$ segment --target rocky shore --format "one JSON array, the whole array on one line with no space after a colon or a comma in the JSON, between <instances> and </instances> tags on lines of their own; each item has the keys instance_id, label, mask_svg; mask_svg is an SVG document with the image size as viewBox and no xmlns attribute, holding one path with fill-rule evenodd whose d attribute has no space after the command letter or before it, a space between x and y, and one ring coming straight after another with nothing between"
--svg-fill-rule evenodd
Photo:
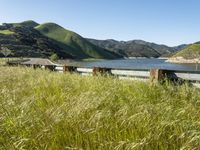
<instances>
[{"instance_id":1,"label":"rocky shore","mask_svg":"<svg viewBox=\"0 0 200 150\"><path fill-rule=\"evenodd\" d=\"M168 62L173 63L186 64L193 64L200 63L200 58L190 59L186 59L182 57L171 57L173 58L169 58L169 59L165 61Z\"/></svg>"}]
</instances>

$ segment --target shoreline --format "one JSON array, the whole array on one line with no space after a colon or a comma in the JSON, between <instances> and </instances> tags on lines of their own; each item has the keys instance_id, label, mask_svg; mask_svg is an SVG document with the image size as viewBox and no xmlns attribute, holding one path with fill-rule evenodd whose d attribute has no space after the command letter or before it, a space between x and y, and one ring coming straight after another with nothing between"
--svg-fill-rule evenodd
<instances>
[{"instance_id":1,"label":"shoreline","mask_svg":"<svg viewBox=\"0 0 200 150\"><path fill-rule=\"evenodd\" d=\"M200 64L200 59L196 58L197 59L186 59L182 57L173 57L175 58L170 58L165 61L171 63L184 64Z\"/></svg>"}]
</instances>

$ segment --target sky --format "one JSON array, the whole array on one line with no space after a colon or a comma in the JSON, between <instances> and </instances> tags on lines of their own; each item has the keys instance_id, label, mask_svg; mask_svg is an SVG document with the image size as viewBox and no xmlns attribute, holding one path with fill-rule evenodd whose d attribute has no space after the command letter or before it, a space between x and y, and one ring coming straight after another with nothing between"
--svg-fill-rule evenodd
<instances>
[{"instance_id":1,"label":"sky","mask_svg":"<svg viewBox=\"0 0 200 150\"><path fill-rule=\"evenodd\" d=\"M165 44L170 46L174 46L182 44L186 44L200 41L200 0L0 0L0 23L21 22L27 20L33 20L39 23L52 22L56 23L83 36L83 37L99 39L112 39L124 41L139 39L160 44Z\"/></svg>"}]
</instances>

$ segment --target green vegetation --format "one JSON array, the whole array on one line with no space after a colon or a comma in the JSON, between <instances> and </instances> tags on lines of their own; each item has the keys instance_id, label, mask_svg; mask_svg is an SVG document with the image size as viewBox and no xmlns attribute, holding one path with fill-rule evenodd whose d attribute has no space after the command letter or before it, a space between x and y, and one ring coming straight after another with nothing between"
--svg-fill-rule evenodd
<instances>
[{"instance_id":1,"label":"green vegetation","mask_svg":"<svg viewBox=\"0 0 200 150\"><path fill-rule=\"evenodd\" d=\"M0 45L3 44L12 50L13 57L42 57L49 58L53 53L58 54L59 58L78 59L86 59L90 58L101 59L110 59L121 58L122 56L115 53L99 47L94 45L84 38L77 34L71 31L67 30L56 24L52 23L48 23L40 25L34 21L30 20L31 21L27 21L19 23L5 23L0 26ZM11 34L15 33L17 34L11 35ZM1 58L1 53L0 56Z\"/></svg>"},{"instance_id":2,"label":"green vegetation","mask_svg":"<svg viewBox=\"0 0 200 150\"><path fill-rule=\"evenodd\" d=\"M17 26L3 25L5 26L0 26L0 31L9 30L17 34L10 35L0 34L0 45L2 45L5 47L9 48L12 52L11 58L12 57L32 57L49 58L52 54L56 53L60 58L74 58L68 52L60 48L59 45L56 44L56 42L44 36L36 30L33 28L25 26ZM0 53L0 57L3 57L3 54Z\"/></svg>"},{"instance_id":3,"label":"green vegetation","mask_svg":"<svg viewBox=\"0 0 200 150\"><path fill-rule=\"evenodd\" d=\"M185 47L185 45L180 45L176 47L169 47L165 45L162 45L148 42L140 40L124 41L118 41L110 39L111 40L104 40L86 39L95 45L109 50L122 55L126 57L157 57L169 55Z\"/></svg>"},{"instance_id":4,"label":"green vegetation","mask_svg":"<svg viewBox=\"0 0 200 150\"><path fill-rule=\"evenodd\" d=\"M7 58L0 58L0 66L5 65L7 60L9 59Z\"/></svg>"},{"instance_id":5,"label":"green vegetation","mask_svg":"<svg viewBox=\"0 0 200 150\"><path fill-rule=\"evenodd\" d=\"M9 30L0 30L0 34L11 35L11 34L15 34L15 33Z\"/></svg>"},{"instance_id":6,"label":"green vegetation","mask_svg":"<svg viewBox=\"0 0 200 150\"><path fill-rule=\"evenodd\" d=\"M37 70L33 70L28 68L0 67L0 106L0 149L97 149L110 150L117 149L157 149L161 150L168 149L199 149L200 145L200 91L185 85L176 87L169 85L162 86L132 81L124 81L113 78L95 77L84 77L77 75L52 73L47 71Z\"/></svg>"},{"instance_id":7,"label":"green vegetation","mask_svg":"<svg viewBox=\"0 0 200 150\"><path fill-rule=\"evenodd\" d=\"M57 54L53 54L50 56L50 60L53 61L57 61L59 58Z\"/></svg>"},{"instance_id":8,"label":"green vegetation","mask_svg":"<svg viewBox=\"0 0 200 150\"><path fill-rule=\"evenodd\" d=\"M37 26L35 29L37 29L41 33L46 36L58 42L59 46L63 48L64 49L68 49L68 53L69 51L71 55L77 56L80 58L91 58L104 59L102 58L109 59L120 58L120 56L112 52L108 51L104 49L94 45L79 35L71 31L67 30L60 26L54 23L48 23Z\"/></svg>"},{"instance_id":9,"label":"green vegetation","mask_svg":"<svg viewBox=\"0 0 200 150\"><path fill-rule=\"evenodd\" d=\"M192 44L187 47L181 51L174 55L174 57L182 57L188 59L200 58L200 42L199 42Z\"/></svg>"},{"instance_id":10,"label":"green vegetation","mask_svg":"<svg viewBox=\"0 0 200 150\"><path fill-rule=\"evenodd\" d=\"M25 21L20 23L9 23L12 25L16 27L19 27L24 26L33 28L39 25L37 22L31 20L27 20L29 21Z\"/></svg>"},{"instance_id":11,"label":"green vegetation","mask_svg":"<svg viewBox=\"0 0 200 150\"><path fill-rule=\"evenodd\" d=\"M71 31L67 30L56 24L52 23L47 23L40 25L35 28L47 36L65 44L65 43L70 44L70 42L72 42L71 38L78 36L78 35Z\"/></svg>"},{"instance_id":12,"label":"green vegetation","mask_svg":"<svg viewBox=\"0 0 200 150\"><path fill-rule=\"evenodd\" d=\"M13 61L18 60L23 58L8 58L10 57L7 58L3 57L5 58L0 58L0 67L7 64L5 63L9 61Z\"/></svg>"}]
</instances>

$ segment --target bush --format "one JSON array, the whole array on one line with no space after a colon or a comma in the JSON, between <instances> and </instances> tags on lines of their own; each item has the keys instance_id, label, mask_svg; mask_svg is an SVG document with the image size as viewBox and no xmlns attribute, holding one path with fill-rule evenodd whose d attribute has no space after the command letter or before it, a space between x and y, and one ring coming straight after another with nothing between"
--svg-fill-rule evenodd
<instances>
[{"instance_id":1,"label":"bush","mask_svg":"<svg viewBox=\"0 0 200 150\"><path fill-rule=\"evenodd\" d=\"M57 54L53 54L50 56L50 60L53 61L57 61L59 58Z\"/></svg>"}]
</instances>

